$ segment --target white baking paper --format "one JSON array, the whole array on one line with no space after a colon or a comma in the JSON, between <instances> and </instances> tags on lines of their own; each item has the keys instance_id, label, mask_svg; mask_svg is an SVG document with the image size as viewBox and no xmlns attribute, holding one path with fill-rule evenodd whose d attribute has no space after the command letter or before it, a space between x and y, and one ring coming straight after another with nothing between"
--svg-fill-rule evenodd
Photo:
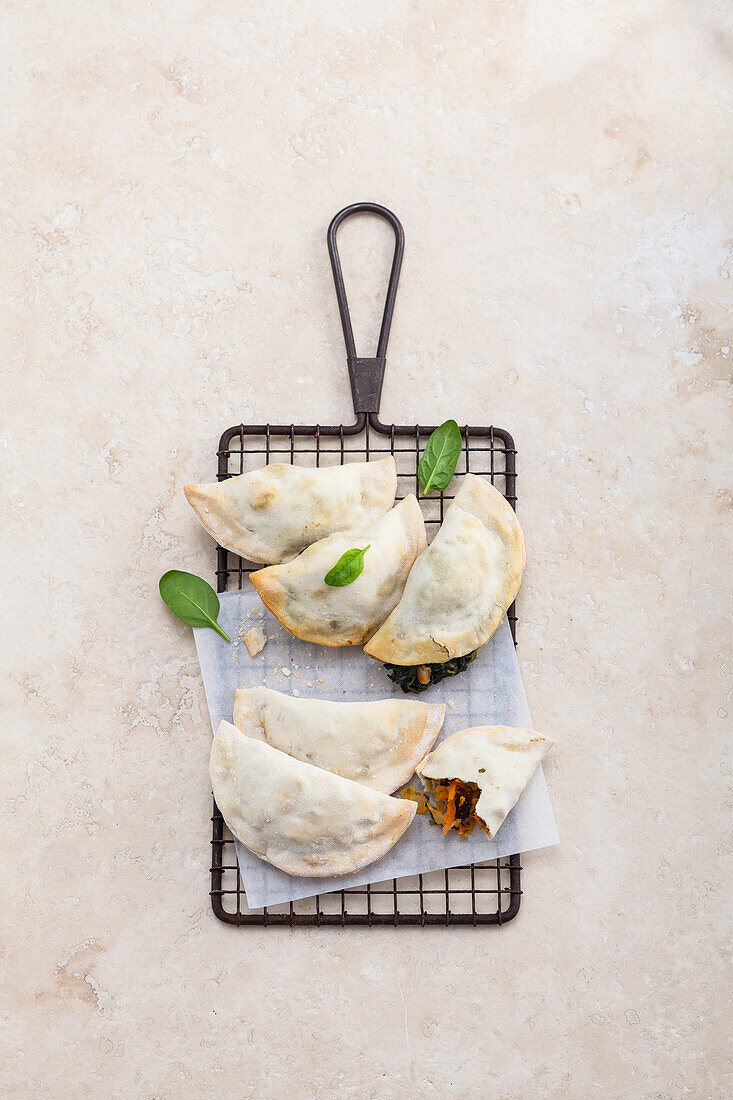
<instances>
[{"instance_id":1,"label":"white baking paper","mask_svg":"<svg viewBox=\"0 0 733 1100\"><path fill-rule=\"evenodd\" d=\"M393 696L404 698L402 690L391 682L381 664L367 657L359 646L331 648L295 640L262 605L254 592L240 591L222 594L219 622L232 639L231 645L209 628L194 631L213 731L222 719L232 720L235 689L262 685L285 693L336 701L374 700ZM417 815L405 834L387 855L355 874L328 878L292 877L256 857L237 841L236 845L242 881L250 908L257 908L365 884L451 867L481 862L558 843L558 836L541 765L493 840L477 829L467 839L429 825L429 815ZM437 742L460 729L479 724L498 724L532 728L531 720L509 627L506 618L468 670L435 686L418 698L446 704L445 722ZM267 638L267 645L256 657L250 656L243 639L248 630L259 624Z\"/></svg>"}]
</instances>

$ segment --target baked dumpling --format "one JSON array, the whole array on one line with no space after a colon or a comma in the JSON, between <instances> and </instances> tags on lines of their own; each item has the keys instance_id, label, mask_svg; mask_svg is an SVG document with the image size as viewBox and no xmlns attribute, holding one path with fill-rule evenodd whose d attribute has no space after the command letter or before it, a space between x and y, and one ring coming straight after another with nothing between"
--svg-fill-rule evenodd
<instances>
[{"instance_id":1,"label":"baked dumpling","mask_svg":"<svg viewBox=\"0 0 733 1100\"><path fill-rule=\"evenodd\" d=\"M294 757L385 793L392 793L412 776L416 766L430 751L443 724L445 708L442 704L426 704L417 700L387 699L359 702L343 702L295 697L262 687L236 690L233 723L247 736L256 738Z\"/></svg>"},{"instance_id":2,"label":"baked dumpling","mask_svg":"<svg viewBox=\"0 0 733 1100\"><path fill-rule=\"evenodd\" d=\"M415 804L394 798L291 757L260 740L247 736L228 722L221 721L212 745L210 760L210 776L217 805L234 836L253 853L292 876L332 876L353 873L386 854L406 830L415 815Z\"/></svg>"},{"instance_id":3,"label":"baked dumpling","mask_svg":"<svg viewBox=\"0 0 733 1100\"><path fill-rule=\"evenodd\" d=\"M403 796L417 801L420 812L428 811L436 823L442 825L444 834L455 828L463 836L469 835L476 823L493 838L527 785L537 766L553 746L552 740L528 729L503 726L478 726L459 731L447 738L416 767L426 789L426 795L418 794L412 789L404 790Z\"/></svg>"},{"instance_id":4,"label":"baked dumpling","mask_svg":"<svg viewBox=\"0 0 733 1100\"><path fill-rule=\"evenodd\" d=\"M287 562L312 543L337 531L370 525L392 507L396 491L396 470L394 457L388 456L376 461L349 463L340 466L306 467L277 463L232 477L217 484L185 485L184 492L204 528L225 548L252 562L268 564Z\"/></svg>"},{"instance_id":5,"label":"baked dumpling","mask_svg":"<svg viewBox=\"0 0 733 1100\"><path fill-rule=\"evenodd\" d=\"M294 561L258 570L250 575L250 580L265 605L293 635L303 640L331 646L364 644L385 620L401 598L410 569L427 545L423 515L415 497L411 494L370 527L354 529L325 538L307 548ZM367 547L362 573L351 583L342 587L330 587L323 579L348 549Z\"/></svg>"},{"instance_id":6,"label":"baked dumpling","mask_svg":"<svg viewBox=\"0 0 733 1100\"><path fill-rule=\"evenodd\" d=\"M420 666L446 662L472 654L488 641L516 596L525 562L524 538L514 512L503 496L487 480L468 474L450 507L435 538L412 568L399 603L365 646L365 652L374 659L397 666Z\"/></svg>"}]
</instances>

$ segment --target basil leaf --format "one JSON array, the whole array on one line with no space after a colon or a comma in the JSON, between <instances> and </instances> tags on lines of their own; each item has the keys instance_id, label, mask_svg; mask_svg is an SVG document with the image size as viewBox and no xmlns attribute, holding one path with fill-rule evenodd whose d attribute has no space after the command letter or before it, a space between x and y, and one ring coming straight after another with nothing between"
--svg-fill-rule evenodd
<instances>
[{"instance_id":1,"label":"basil leaf","mask_svg":"<svg viewBox=\"0 0 733 1100\"><path fill-rule=\"evenodd\" d=\"M362 573L364 565L364 555L371 545L367 545L364 549L354 548L346 551L334 566L326 575L324 580L327 585L334 587L341 587L351 584Z\"/></svg>"},{"instance_id":2,"label":"basil leaf","mask_svg":"<svg viewBox=\"0 0 733 1100\"><path fill-rule=\"evenodd\" d=\"M203 579L186 571L170 570L161 577L159 583L159 590L162 599L179 619L187 625L194 627L209 627L217 631L227 642L232 641L217 622L220 606L220 602L213 588Z\"/></svg>"},{"instance_id":3,"label":"basil leaf","mask_svg":"<svg viewBox=\"0 0 733 1100\"><path fill-rule=\"evenodd\" d=\"M433 488L442 491L447 487L453 476L462 448L462 439L460 430L455 420L450 419L437 428L430 436L418 467L418 477L425 495Z\"/></svg>"}]
</instances>

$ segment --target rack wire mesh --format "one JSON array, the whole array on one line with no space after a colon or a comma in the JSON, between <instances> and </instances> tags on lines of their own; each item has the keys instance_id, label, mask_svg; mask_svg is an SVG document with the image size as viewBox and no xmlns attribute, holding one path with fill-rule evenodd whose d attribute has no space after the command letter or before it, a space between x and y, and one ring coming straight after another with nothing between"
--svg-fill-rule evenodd
<instances>
[{"instance_id":1,"label":"rack wire mesh","mask_svg":"<svg viewBox=\"0 0 733 1100\"><path fill-rule=\"evenodd\" d=\"M368 926L486 925L507 923L518 913L521 897L521 868L519 854L481 864L455 868L351 888L290 903L253 910L248 908L239 872L233 839L214 801L212 820L211 902L215 915L226 923L249 927ZM274 461L317 466L346 463L393 454L397 468L397 501L414 492L422 506L429 540L436 532L464 472L487 476L514 508L516 501L516 451L510 433L494 427L462 427L464 446L461 462L448 491L422 498L417 472L421 451L434 426L383 425L376 414L361 412L352 426L238 425L224 432L218 450L218 480L222 480ZM218 592L243 587L255 566L218 546L216 575ZM516 643L516 617L514 605L507 614Z\"/></svg>"}]
</instances>

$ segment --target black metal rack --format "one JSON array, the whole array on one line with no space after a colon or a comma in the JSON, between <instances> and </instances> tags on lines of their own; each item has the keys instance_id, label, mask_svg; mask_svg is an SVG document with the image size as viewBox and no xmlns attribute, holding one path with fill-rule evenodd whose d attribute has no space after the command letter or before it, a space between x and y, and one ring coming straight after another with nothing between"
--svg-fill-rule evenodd
<instances>
[{"instance_id":1,"label":"black metal rack","mask_svg":"<svg viewBox=\"0 0 733 1100\"><path fill-rule=\"evenodd\" d=\"M453 494L447 491L427 498L422 497L417 472L421 451L434 426L383 425L378 415L388 341L404 246L404 232L396 216L377 204L363 203L344 208L333 220L328 231L328 244L345 341L356 421L347 425L237 425L224 432L219 443L217 476L220 481L273 461L319 466L393 455L397 466L397 501L414 492L423 509L429 539L437 530ZM272 907L249 910L242 885L233 840L214 801L210 898L215 916L227 923L246 926L411 926L504 924L517 915L521 901L520 856L514 855L489 862L361 886ZM373 213L387 220L395 232L395 249L376 357L357 357L336 240L337 230L346 218L357 213ZM489 477L514 508L516 504L516 452L512 438L503 428L462 426L464 448L457 474L469 472ZM219 546L217 550L217 591L242 588L254 566ZM508 614L512 635L516 641L516 615L513 605Z\"/></svg>"}]
</instances>

